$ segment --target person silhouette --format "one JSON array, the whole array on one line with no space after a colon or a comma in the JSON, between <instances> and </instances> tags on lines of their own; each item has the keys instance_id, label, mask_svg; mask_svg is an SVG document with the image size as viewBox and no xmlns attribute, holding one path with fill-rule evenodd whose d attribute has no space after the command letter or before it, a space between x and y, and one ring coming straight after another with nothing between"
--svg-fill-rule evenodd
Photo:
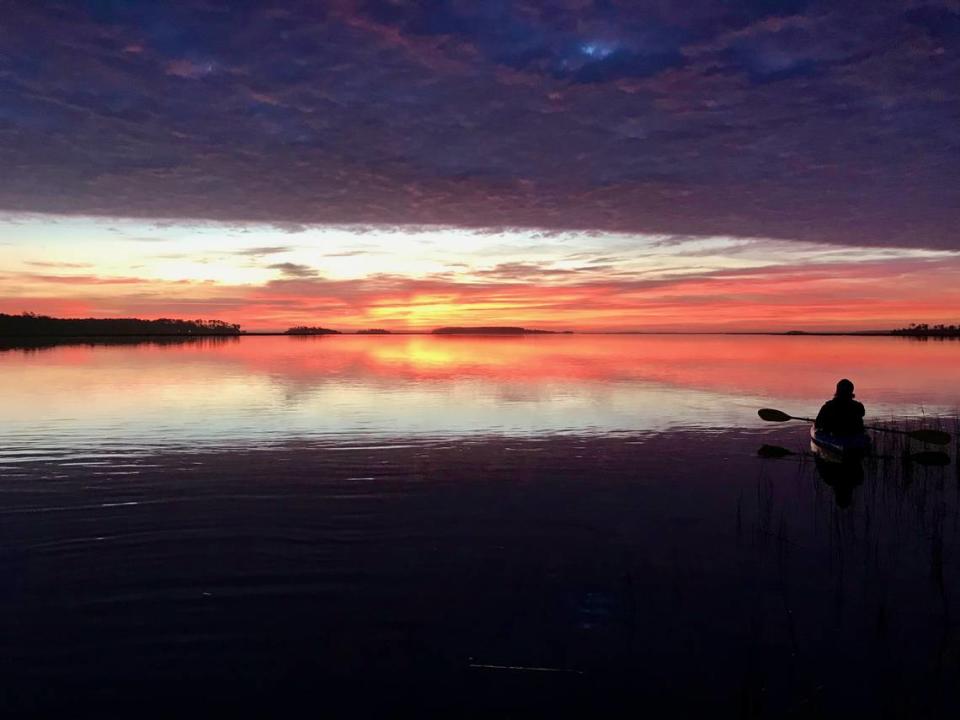
<instances>
[{"instance_id":1,"label":"person silhouette","mask_svg":"<svg viewBox=\"0 0 960 720\"><path fill-rule=\"evenodd\" d=\"M854 385L849 379L841 379L837 384L834 398L824 403L817 416L814 423L817 430L821 430L833 435L844 436L858 435L864 433L864 423L865 409L862 403L855 400Z\"/></svg>"}]
</instances>

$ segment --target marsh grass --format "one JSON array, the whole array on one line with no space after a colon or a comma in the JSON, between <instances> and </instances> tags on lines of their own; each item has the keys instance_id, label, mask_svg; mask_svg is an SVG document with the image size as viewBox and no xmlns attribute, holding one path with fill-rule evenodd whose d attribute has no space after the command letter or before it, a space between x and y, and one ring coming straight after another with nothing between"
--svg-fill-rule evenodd
<instances>
[{"instance_id":1,"label":"marsh grass","mask_svg":"<svg viewBox=\"0 0 960 720\"><path fill-rule=\"evenodd\" d=\"M954 442L953 465L958 487L960 487L960 414L952 420Z\"/></svg>"},{"instance_id":2,"label":"marsh grass","mask_svg":"<svg viewBox=\"0 0 960 720\"><path fill-rule=\"evenodd\" d=\"M960 551L960 416L893 419L875 425L899 432L871 432L875 451L862 462L862 475L850 473L850 504L841 503L841 489L820 471L809 453L768 462L758 481L758 502L753 546L744 549L752 554L757 585L775 587L778 600L765 606L768 626L776 624L791 657L784 689L787 712L803 714L830 704L828 697L839 698L846 692L837 677L823 668L837 657L861 658L863 676L871 678L869 693L898 716L936 715L960 702L954 680L960 668L960 634L954 626L951 600L960 590L958 559ZM952 441L946 446L927 445L901 433L923 428L950 432ZM947 453L950 465L928 465L915 461L916 453L932 451ZM750 642L757 648L772 641L760 631ZM749 513L743 510L738 521L749 538ZM790 467L795 468L794 483L789 482Z\"/></svg>"}]
</instances>

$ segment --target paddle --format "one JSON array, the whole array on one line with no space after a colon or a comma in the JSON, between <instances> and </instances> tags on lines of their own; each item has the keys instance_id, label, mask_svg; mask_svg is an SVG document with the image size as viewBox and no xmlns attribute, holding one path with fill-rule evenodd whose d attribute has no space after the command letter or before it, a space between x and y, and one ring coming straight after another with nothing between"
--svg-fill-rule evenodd
<instances>
[{"instance_id":1,"label":"paddle","mask_svg":"<svg viewBox=\"0 0 960 720\"><path fill-rule=\"evenodd\" d=\"M797 455L799 454L784 447L764 444L758 449L758 456L765 458L779 458Z\"/></svg>"},{"instance_id":2,"label":"paddle","mask_svg":"<svg viewBox=\"0 0 960 720\"><path fill-rule=\"evenodd\" d=\"M902 459L912 461L920 465L931 466L945 466L950 464L950 458L947 453L940 451L923 451L904 455ZM764 444L758 449L757 456L767 459L778 459L793 456L811 456L811 453L802 452L798 453L779 446ZM881 459L896 459L892 456L874 456Z\"/></svg>"},{"instance_id":3,"label":"paddle","mask_svg":"<svg viewBox=\"0 0 960 720\"><path fill-rule=\"evenodd\" d=\"M882 432L901 434L922 442L938 445L948 445L951 440L950 434L942 431L929 429L920 429L907 431L875 426L865 426L866 429ZM775 409L764 408L759 410L758 414L763 420L771 422L784 422L792 420L815 422L810 418L792 416Z\"/></svg>"},{"instance_id":4,"label":"paddle","mask_svg":"<svg viewBox=\"0 0 960 720\"><path fill-rule=\"evenodd\" d=\"M922 451L924 452L913 453L908 456L909 459L921 465L936 466L946 466L950 464L950 457L945 452L939 451Z\"/></svg>"}]
</instances>

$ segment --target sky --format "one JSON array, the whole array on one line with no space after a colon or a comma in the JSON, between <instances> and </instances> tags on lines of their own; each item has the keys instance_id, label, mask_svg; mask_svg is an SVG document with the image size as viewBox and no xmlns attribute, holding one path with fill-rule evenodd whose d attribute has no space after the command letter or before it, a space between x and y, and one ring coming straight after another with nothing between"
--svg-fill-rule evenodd
<instances>
[{"instance_id":1,"label":"sky","mask_svg":"<svg viewBox=\"0 0 960 720\"><path fill-rule=\"evenodd\" d=\"M0 38L0 312L32 311L63 316L217 318L262 331L307 324L339 328L429 329L440 325L507 324L573 330L850 330L960 321L960 2L895 2L538 0L332 0L328 2L4 1Z\"/></svg>"}]
</instances>

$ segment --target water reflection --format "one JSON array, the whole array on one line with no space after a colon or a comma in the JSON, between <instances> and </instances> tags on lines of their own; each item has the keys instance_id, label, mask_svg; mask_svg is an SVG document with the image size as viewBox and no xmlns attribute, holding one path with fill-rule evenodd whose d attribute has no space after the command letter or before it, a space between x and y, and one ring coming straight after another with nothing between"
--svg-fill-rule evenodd
<instances>
[{"instance_id":1,"label":"water reflection","mask_svg":"<svg viewBox=\"0 0 960 720\"><path fill-rule=\"evenodd\" d=\"M9 455L10 445L51 447L156 444L183 445L262 442L328 435L427 435L653 432L682 428L713 430L756 426L756 407L776 406L801 414L817 407L837 377L852 375L874 418L950 412L960 405L960 388L952 380L960 345L948 343L916 343L897 338L726 336L577 336L496 338L408 336L265 337L155 340L147 344L80 344L51 347L42 353L0 352L0 427L8 441L2 452Z\"/></svg>"},{"instance_id":2,"label":"water reflection","mask_svg":"<svg viewBox=\"0 0 960 720\"><path fill-rule=\"evenodd\" d=\"M208 346L240 341L238 336L156 336L150 337L136 336L57 338L50 337L20 338L10 338L0 337L0 352L17 352L28 353L74 346L97 347L122 346L126 347L145 346L182 346L187 345Z\"/></svg>"},{"instance_id":3,"label":"water reflection","mask_svg":"<svg viewBox=\"0 0 960 720\"><path fill-rule=\"evenodd\" d=\"M863 484L864 480L864 470L862 462L834 463L815 457L815 463L816 471L821 480L832 489L837 507L842 509L850 507L853 500L854 489Z\"/></svg>"},{"instance_id":4,"label":"water reflection","mask_svg":"<svg viewBox=\"0 0 960 720\"><path fill-rule=\"evenodd\" d=\"M72 345L38 353L0 352L0 571L0 617L13 618L0 633L0 655L8 660L0 710L56 712L150 705L160 716L209 705L268 717L314 704L363 716L410 707L421 715L461 716L466 697L476 715L506 716L528 707L550 714L639 715L663 704L681 716L743 717L745 706L779 718L809 707L812 692L828 717L878 714L894 699L908 716L936 702L952 717L960 703L950 664L956 647L949 620L960 576L951 571L958 547L958 467L903 461L901 451L921 449L892 434L856 476L836 476L798 452L807 440L806 427L760 424L757 407L814 410L837 377L852 375L872 414L906 415L954 406L959 391L951 381L958 345L873 338L669 337L573 337L534 338L341 337L267 338L129 346Z\"/></svg>"}]
</instances>

